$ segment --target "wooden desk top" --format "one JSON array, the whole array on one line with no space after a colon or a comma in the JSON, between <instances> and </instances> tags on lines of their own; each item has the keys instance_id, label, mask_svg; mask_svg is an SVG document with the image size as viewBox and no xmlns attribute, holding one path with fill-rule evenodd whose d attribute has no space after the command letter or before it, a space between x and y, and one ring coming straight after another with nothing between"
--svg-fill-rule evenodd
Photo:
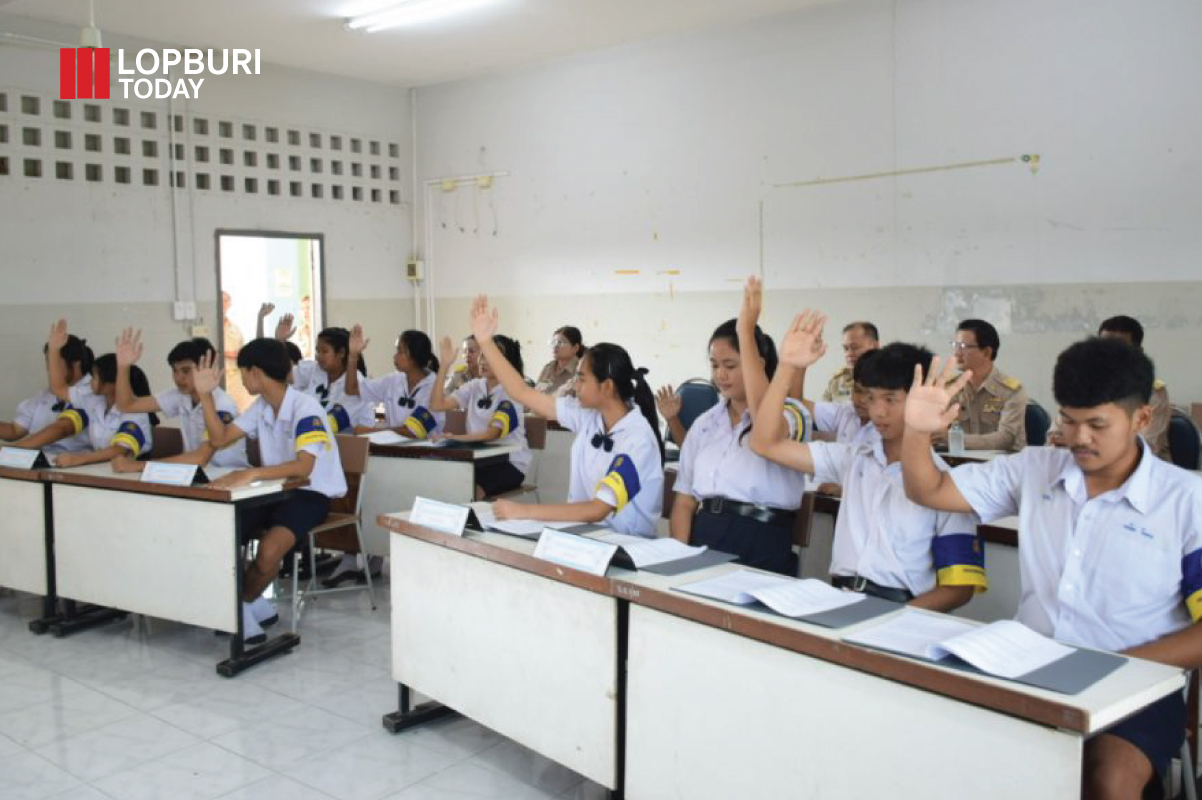
<instances>
[{"instance_id":1,"label":"wooden desk top","mask_svg":"<svg viewBox=\"0 0 1202 800\"><path fill-rule=\"evenodd\" d=\"M500 444L479 448L450 446L446 447L439 447L404 445L389 445L371 444L369 451L371 456L394 458L423 459L463 462L481 461L506 456L518 450L517 446L510 444Z\"/></svg>"},{"instance_id":2,"label":"wooden desk top","mask_svg":"<svg viewBox=\"0 0 1202 800\"><path fill-rule=\"evenodd\" d=\"M0 467L0 478L31 482L40 482L45 480L46 469L34 469L28 470L9 467Z\"/></svg>"},{"instance_id":3,"label":"wooden desk top","mask_svg":"<svg viewBox=\"0 0 1202 800\"><path fill-rule=\"evenodd\" d=\"M856 630L876 625L881 618L834 630L675 591L674 587L742 568L729 563L672 577L615 568L602 578L533 558L534 541L504 535L471 533L466 537L453 536L412 524L395 514L379 516L379 524L395 533L621 599L777 647L1034 722L1088 735L1099 731L1157 699L1184 687L1184 674L1179 669L1135 658L1079 695L1065 695L988 676L960 671L846 643L839 638Z\"/></svg>"},{"instance_id":4,"label":"wooden desk top","mask_svg":"<svg viewBox=\"0 0 1202 800\"><path fill-rule=\"evenodd\" d=\"M210 488L207 484L184 487L142 482L140 473L115 473L107 462L64 469L50 469L44 471L44 479L50 482L103 489L134 492L196 500L230 503L262 497L276 495L307 485L308 480L294 479L288 480L274 491L255 491L248 494L235 490Z\"/></svg>"}]
</instances>

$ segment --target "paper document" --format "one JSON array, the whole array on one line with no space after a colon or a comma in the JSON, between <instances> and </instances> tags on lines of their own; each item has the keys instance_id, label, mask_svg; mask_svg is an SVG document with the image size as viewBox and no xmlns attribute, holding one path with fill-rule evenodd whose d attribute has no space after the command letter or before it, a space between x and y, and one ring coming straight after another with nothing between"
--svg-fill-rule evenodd
<instances>
[{"instance_id":1,"label":"paper document","mask_svg":"<svg viewBox=\"0 0 1202 800\"><path fill-rule=\"evenodd\" d=\"M924 659L928 658L928 648L934 644L972 630L977 626L949 615L935 614L908 608L877 625L849 636L845 640L854 643Z\"/></svg>"},{"instance_id":2,"label":"paper document","mask_svg":"<svg viewBox=\"0 0 1202 800\"><path fill-rule=\"evenodd\" d=\"M485 529L521 536L534 536L540 534L545 528L560 529L567 528L580 524L575 522L553 522L533 520L500 520L496 519L491 503L478 501L467 504L475 513L477 519Z\"/></svg>"},{"instance_id":3,"label":"paper document","mask_svg":"<svg viewBox=\"0 0 1202 800\"><path fill-rule=\"evenodd\" d=\"M715 577L675 587L681 591L704 597L741 605L748 605L757 601L752 592L760 589L788 582L789 578L783 576L758 572L746 569L738 569Z\"/></svg>"},{"instance_id":4,"label":"paper document","mask_svg":"<svg viewBox=\"0 0 1202 800\"><path fill-rule=\"evenodd\" d=\"M799 617L816 614L851 605L864 599L864 595L852 592L845 592L817 579L794 580L789 579L784 582L759 588L751 592L754 598L778 613L787 617Z\"/></svg>"},{"instance_id":5,"label":"paper document","mask_svg":"<svg viewBox=\"0 0 1202 800\"><path fill-rule=\"evenodd\" d=\"M385 429L367 434L366 437L371 443L381 445L391 445L413 443L413 439L405 437L393 430Z\"/></svg>"},{"instance_id":6,"label":"paper document","mask_svg":"<svg viewBox=\"0 0 1202 800\"><path fill-rule=\"evenodd\" d=\"M1074 653L1075 649L1038 634L1019 622L1005 620L978 627L928 647L928 658L939 659L951 653L987 673L1011 679L1024 675Z\"/></svg>"},{"instance_id":7,"label":"paper document","mask_svg":"<svg viewBox=\"0 0 1202 800\"><path fill-rule=\"evenodd\" d=\"M706 551L704 546L690 546L670 537L664 537L653 539L618 533L611 533L593 537L597 540L619 546L630 558L636 568L640 568L696 556Z\"/></svg>"}]
</instances>

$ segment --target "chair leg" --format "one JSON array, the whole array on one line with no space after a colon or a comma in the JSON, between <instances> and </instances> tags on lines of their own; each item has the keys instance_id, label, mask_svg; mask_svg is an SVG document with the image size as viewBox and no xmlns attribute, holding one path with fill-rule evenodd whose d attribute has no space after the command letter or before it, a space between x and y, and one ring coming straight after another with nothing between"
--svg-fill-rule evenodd
<instances>
[{"instance_id":1,"label":"chair leg","mask_svg":"<svg viewBox=\"0 0 1202 800\"><path fill-rule=\"evenodd\" d=\"M300 556L299 551L294 551L292 555L292 572L291 581L292 585L291 600L291 633L297 633L299 622L300 590L299 589L299 578Z\"/></svg>"},{"instance_id":2,"label":"chair leg","mask_svg":"<svg viewBox=\"0 0 1202 800\"><path fill-rule=\"evenodd\" d=\"M374 593L373 581L371 573L370 557L366 549L360 523L357 519L354 523L358 542L360 550L363 556L364 566L364 575L365 575L370 604L373 611L377 609Z\"/></svg>"},{"instance_id":3,"label":"chair leg","mask_svg":"<svg viewBox=\"0 0 1202 800\"><path fill-rule=\"evenodd\" d=\"M1180 754L1182 791L1181 796L1188 800L1197 800L1197 778L1190 748L1190 744L1188 738L1183 744Z\"/></svg>"}]
</instances>

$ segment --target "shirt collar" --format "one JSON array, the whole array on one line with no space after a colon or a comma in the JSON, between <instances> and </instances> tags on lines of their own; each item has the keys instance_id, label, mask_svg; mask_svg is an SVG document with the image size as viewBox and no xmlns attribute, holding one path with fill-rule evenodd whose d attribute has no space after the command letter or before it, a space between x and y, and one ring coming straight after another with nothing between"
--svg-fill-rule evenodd
<instances>
[{"instance_id":1,"label":"shirt collar","mask_svg":"<svg viewBox=\"0 0 1202 800\"><path fill-rule=\"evenodd\" d=\"M1142 437L1137 437L1140 450L1140 460L1136 469L1121 486L1105 494L1115 501L1125 500L1137 511L1142 514L1150 511L1150 496L1153 478L1152 471L1157 468L1153 462L1158 460L1151 452ZM1069 457L1053 485L1062 484L1066 493L1076 501L1083 502L1086 497L1086 490L1083 472L1069 452Z\"/></svg>"}]
</instances>

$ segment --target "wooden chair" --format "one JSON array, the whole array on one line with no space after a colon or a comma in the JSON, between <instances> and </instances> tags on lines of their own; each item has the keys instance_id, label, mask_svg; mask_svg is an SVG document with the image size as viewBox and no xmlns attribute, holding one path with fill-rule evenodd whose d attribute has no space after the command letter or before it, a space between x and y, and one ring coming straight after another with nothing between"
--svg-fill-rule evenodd
<instances>
[{"instance_id":1,"label":"wooden chair","mask_svg":"<svg viewBox=\"0 0 1202 800\"><path fill-rule=\"evenodd\" d=\"M153 430L153 441L151 450L148 456L149 460L157 460L181 454L183 450L183 442L182 433L179 428L158 425Z\"/></svg>"},{"instance_id":2,"label":"wooden chair","mask_svg":"<svg viewBox=\"0 0 1202 800\"><path fill-rule=\"evenodd\" d=\"M524 419L524 424L528 446L533 451L530 470L526 476L529 483L525 482L519 487L485 499L490 501L500 498L515 497L532 493L535 497L535 503L541 502L538 491L537 480L539 467L541 459L541 451L545 449L547 430L547 419L540 417L527 415Z\"/></svg>"},{"instance_id":3,"label":"wooden chair","mask_svg":"<svg viewBox=\"0 0 1202 800\"><path fill-rule=\"evenodd\" d=\"M453 434L462 434L466 433L466 411L462 409L455 409L445 412L445 419L443 428L443 432Z\"/></svg>"},{"instance_id":4,"label":"wooden chair","mask_svg":"<svg viewBox=\"0 0 1202 800\"><path fill-rule=\"evenodd\" d=\"M369 460L369 440L365 437L343 435L335 437L347 485L347 495L331 502L331 510L325 521L310 531L305 544L308 548L310 563L315 565L314 540L320 534L353 526L359 549L366 562L367 554L361 526L362 488ZM300 549L293 552L292 579L292 632L296 633L305 602L311 597L340 592L367 590L372 610L376 609L370 565L365 564L366 586L355 585L330 588L318 588L318 578L315 570L301 590L299 585Z\"/></svg>"}]
</instances>

